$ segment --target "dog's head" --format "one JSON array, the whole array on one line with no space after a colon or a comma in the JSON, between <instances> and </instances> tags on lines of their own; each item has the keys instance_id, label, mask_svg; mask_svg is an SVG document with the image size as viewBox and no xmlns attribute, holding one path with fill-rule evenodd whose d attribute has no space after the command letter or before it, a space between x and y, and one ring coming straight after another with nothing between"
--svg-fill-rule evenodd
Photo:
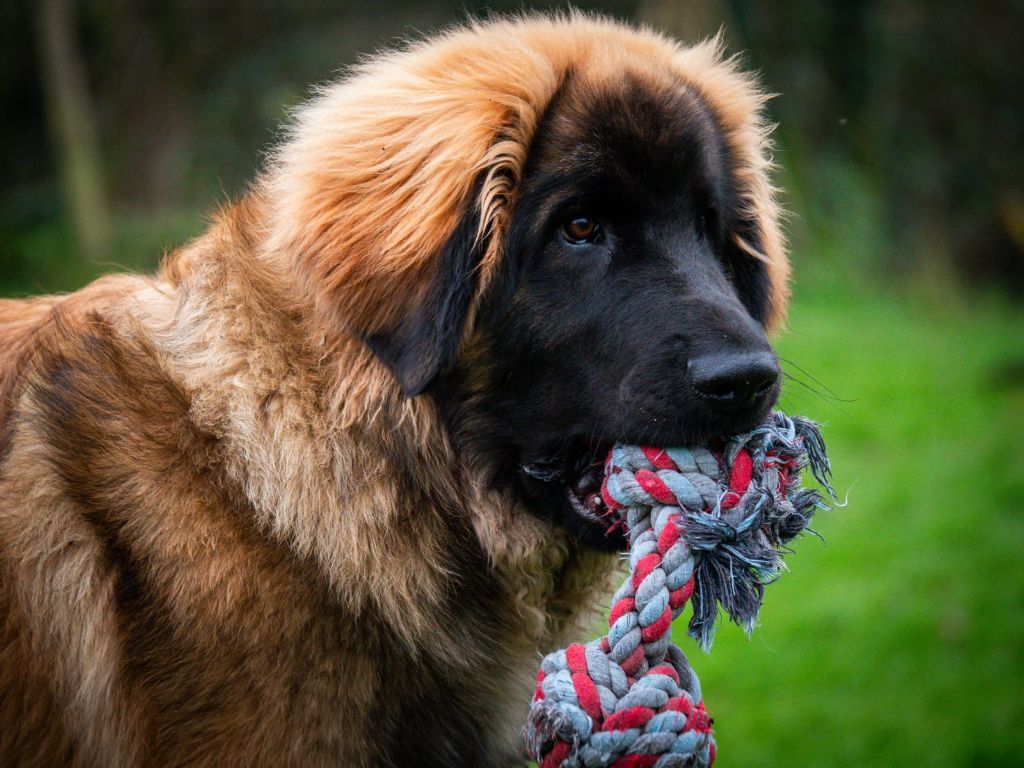
<instances>
[{"instance_id":1,"label":"dog's head","mask_svg":"<svg viewBox=\"0 0 1024 768\"><path fill-rule=\"evenodd\" d=\"M657 35L598 20L575 17L485 24L373 62L325 93L299 116L295 136L279 154L277 180L271 190L278 213L278 246L299 252L301 272L322 311L365 342L408 397L425 396L435 400L456 447L484 467L491 481L511 488L534 510L594 545L619 546L599 517L597 457L614 441L685 444L748 429L763 418L778 394L778 366L765 333L784 313L788 269L767 169L767 138L760 114L763 98L751 80L722 58L715 42L686 50Z\"/></svg>"}]
</instances>

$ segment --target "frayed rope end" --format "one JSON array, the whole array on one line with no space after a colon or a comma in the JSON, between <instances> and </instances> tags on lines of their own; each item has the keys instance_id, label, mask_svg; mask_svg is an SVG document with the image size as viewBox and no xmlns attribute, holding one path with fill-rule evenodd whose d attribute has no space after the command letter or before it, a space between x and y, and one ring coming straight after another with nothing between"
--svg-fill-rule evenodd
<instances>
[{"instance_id":1,"label":"frayed rope end","mask_svg":"<svg viewBox=\"0 0 1024 768\"><path fill-rule=\"evenodd\" d=\"M805 531L817 511L832 508L819 490L800 487L800 471L807 467L833 502L838 500L831 483L831 469L824 442L817 424L810 420L774 412L766 423L749 433L732 439L723 454L725 477L729 476L733 460L744 450L751 456L754 469L749 485L734 508L724 510L722 502L711 512L688 512L685 517L686 537L696 552L695 585L692 601L693 611L688 632L706 652L711 649L717 625L720 605L732 620L750 634L754 628L764 594L764 586L778 578L784 568L782 559L788 543Z\"/></svg>"}]
</instances>

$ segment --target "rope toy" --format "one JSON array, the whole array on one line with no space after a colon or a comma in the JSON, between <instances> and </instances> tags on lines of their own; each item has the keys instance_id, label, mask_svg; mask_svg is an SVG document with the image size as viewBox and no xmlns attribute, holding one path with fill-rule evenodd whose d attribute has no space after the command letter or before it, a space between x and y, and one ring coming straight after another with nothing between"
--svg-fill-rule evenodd
<instances>
[{"instance_id":1,"label":"rope toy","mask_svg":"<svg viewBox=\"0 0 1024 768\"><path fill-rule=\"evenodd\" d=\"M542 662L525 732L528 752L541 768L628 768L711 767L717 748L698 680L682 651L670 642L670 627L689 600L694 605L688 631L706 650L710 648L720 607L749 633L753 628L766 585L781 574L783 547L806 527L817 509L828 508L818 491L800 488L799 472L807 466L833 499L829 464L818 426L808 420L774 411L763 425L718 446L663 449L616 445L607 458L602 492L611 528L625 525L630 541L630 573L613 598L607 636L551 653Z\"/></svg>"}]
</instances>

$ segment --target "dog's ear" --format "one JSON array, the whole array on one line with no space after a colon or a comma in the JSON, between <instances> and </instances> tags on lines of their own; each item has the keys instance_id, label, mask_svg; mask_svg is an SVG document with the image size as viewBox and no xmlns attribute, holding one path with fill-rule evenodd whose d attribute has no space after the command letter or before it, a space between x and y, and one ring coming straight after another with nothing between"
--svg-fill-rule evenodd
<instances>
[{"instance_id":1,"label":"dog's ear","mask_svg":"<svg viewBox=\"0 0 1024 768\"><path fill-rule=\"evenodd\" d=\"M764 250L759 223L748 218L740 224L726 242L724 256L741 301L751 316L763 326L768 325L773 309L773 287L770 280L768 269L763 256Z\"/></svg>"},{"instance_id":2,"label":"dog's ear","mask_svg":"<svg viewBox=\"0 0 1024 768\"><path fill-rule=\"evenodd\" d=\"M425 391L439 374L453 364L456 358L470 306L477 289L479 266L485 250L487 238L480 236L480 213L478 205L478 183L466 202L464 211L436 260L437 270L392 329L366 335L365 341L373 353L393 371L405 396L415 396Z\"/></svg>"}]
</instances>

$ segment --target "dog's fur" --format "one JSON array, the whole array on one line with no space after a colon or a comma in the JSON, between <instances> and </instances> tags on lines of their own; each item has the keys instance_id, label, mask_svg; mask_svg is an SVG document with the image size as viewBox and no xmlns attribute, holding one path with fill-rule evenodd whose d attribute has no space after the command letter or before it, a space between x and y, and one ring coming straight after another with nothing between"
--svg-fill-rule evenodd
<instances>
[{"instance_id":1,"label":"dog's fur","mask_svg":"<svg viewBox=\"0 0 1024 768\"><path fill-rule=\"evenodd\" d=\"M517 288L508 242L529 242L528 223L516 224L525 185L535 191L558 160L558 136L587 141L587 107L602 94L619 98L625 132L660 125L658 93L684 93L706 107L734 204L736 225L723 224L722 244L739 301L760 328L780 322L787 298L787 263L777 221L760 92L712 42L685 49L655 33L577 15L475 24L366 62L298 112L291 132L248 195L218 216L206 233L169 257L155 277L112 276L67 296L0 302L0 766L493 765L514 763L538 655L563 643L598 603L615 572L614 557L587 545L479 460L492 449L479 437L502 428L485 396L500 386L481 349L498 349ZM626 114L638 97L654 104Z\"/></svg>"}]
</instances>

